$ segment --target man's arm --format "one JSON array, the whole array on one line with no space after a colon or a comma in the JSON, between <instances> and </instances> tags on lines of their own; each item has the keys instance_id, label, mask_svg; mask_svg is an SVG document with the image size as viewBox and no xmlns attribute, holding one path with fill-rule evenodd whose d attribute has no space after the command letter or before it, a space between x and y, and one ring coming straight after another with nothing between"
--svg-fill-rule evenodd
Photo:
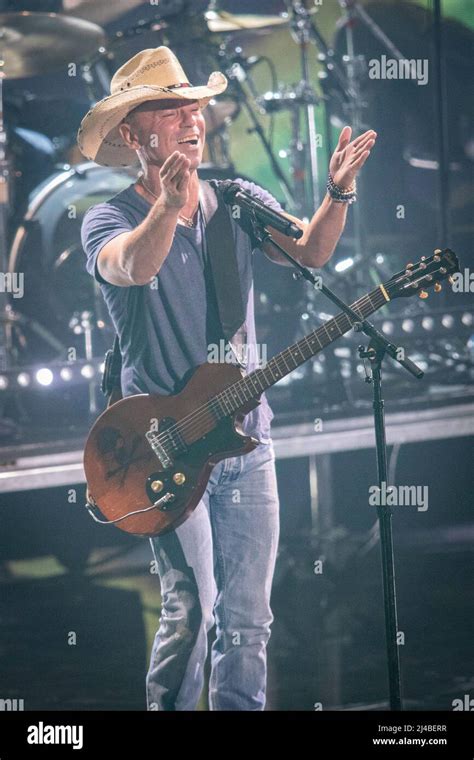
<instances>
[{"instance_id":1,"label":"man's arm","mask_svg":"<svg viewBox=\"0 0 474 760\"><path fill-rule=\"evenodd\" d=\"M292 239L269 226L269 231L276 242L280 244L285 250L302 264L309 267L318 268L323 266L330 258L335 249L344 228L347 214L347 204L334 202L327 194L321 205L309 223L305 223L292 215L281 212L305 232L299 240ZM275 263L291 266L290 262L280 253L274 247L271 243L267 242L263 246L264 253Z\"/></svg>"},{"instance_id":2,"label":"man's arm","mask_svg":"<svg viewBox=\"0 0 474 760\"><path fill-rule=\"evenodd\" d=\"M180 210L186 202L190 175L189 171L190 161L185 155L175 152L167 160L160 171L161 193L141 224L131 231L119 234L103 246L97 258L97 269L102 278L113 285L123 287L147 284L159 271L171 248Z\"/></svg>"},{"instance_id":3,"label":"man's arm","mask_svg":"<svg viewBox=\"0 0 474 760\"><path fill-rule=\"evenodd\" d=\"M124 287L147 284L160 269L170 250L177 223L179 208L168 209L164 205L160 196L151 209L144 221L133 230L119 234L107 243L101 250L97 259L97 269L102 278L113 285Z\"/></svg>"},{"instance_id":4,"label":"man's arm","mask_svg":"<svg viewBox=\"0 0 474 760\"><path fill-rule=\"evenodd\" d=\"M269 230L276 241L304 266L318 268L322 266L331 258L345 225L347 214L347 203L336 202L328 193L308 224L288 214L283 213L305 232L299 240L291 239L270 227ZM350 143L351 127L344 127L340 135L339 140L330 162L329 170L336 184L342 187L349 187L354 181L375 143L376 133L371 129ZM269 242L263 245L264 252L271 260L284 265L292 266Z\"/></svg>"}]
</instances>

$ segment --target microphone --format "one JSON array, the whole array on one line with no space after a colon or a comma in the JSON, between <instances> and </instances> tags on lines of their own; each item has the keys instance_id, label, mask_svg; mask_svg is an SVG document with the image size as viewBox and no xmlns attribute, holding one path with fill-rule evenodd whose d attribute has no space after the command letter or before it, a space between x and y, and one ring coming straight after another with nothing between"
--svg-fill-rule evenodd
<instances>
[{"instance_id":1,"label":"microphone","mask_svg":"<svg viewBox=\"0 0 474 760\"><path fill-rule=\"evenodd\" d=\"M303 237L303 231L296 224L279 212L275 211L258 199L243 190L239 184L228 180L222 180L218 186L224 201L228 205L236 205L243 209L258 219L258 221L265 225L269 225L286 236L296 239Z\"/></svg>"}]
</instances>

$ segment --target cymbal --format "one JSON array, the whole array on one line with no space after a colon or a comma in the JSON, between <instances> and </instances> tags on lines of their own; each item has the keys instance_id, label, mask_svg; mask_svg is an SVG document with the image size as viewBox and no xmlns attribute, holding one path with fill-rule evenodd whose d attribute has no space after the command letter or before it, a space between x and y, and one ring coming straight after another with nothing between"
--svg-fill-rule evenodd
<instances>
[{"instance_id":1,"label":"cymbal","mask_svg":"<svg viewBox=\"0 0 474 760\"><path fill-rule=\"evenodd\" d=\"M143 0L63 0L63 13L69 16L71 15L78 18L83 18L96 23L103 25L115 20L126 13L143 4ZM160 6L156 6L157 12Z\"/></svg>"},{"instance_id":2,"label":"cymbal","mask_svg":"<svg viewBox=\"0 0 474 760\"><path fill-rule=\"evenodd\" d=\"M248 14L233 14L222 11L215 12L210 11L205 14L209 30L214 33L223 33L239 31L262 29L266 27L280 26L288 24L288 16Z\"/></svg>"},{"instance_id":3,"label":"cymbal","mask_svg":"<svg viewBox=\"0 0 474 760\"><path fill-rule=\"evenodd\" d=\"M12 79L39 75L84 59L105 43L106 37L102 28L88 21L71 17L66 17L53 13L20 12L0 14L0 45L1 51L0 76Z\"/></svg>"}]
</instances>

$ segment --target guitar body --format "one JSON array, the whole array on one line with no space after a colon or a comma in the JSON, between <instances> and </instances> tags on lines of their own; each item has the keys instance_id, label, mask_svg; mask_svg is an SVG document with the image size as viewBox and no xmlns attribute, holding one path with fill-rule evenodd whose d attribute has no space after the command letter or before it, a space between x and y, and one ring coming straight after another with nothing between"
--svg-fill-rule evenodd
<instances>
[{"instance_id":1,"label":"guitar body","mask_svg":"<svg viewBox=\"0 0 474 760\"><path fill-rule=\"evenodd\" d=\"M247 453L256 448L259 440L243 434L241 426L244 416L260 403L257 398L249 402L231 417L217 420L206 406L210 399L243 377L243 371L235 364L205 364L198 367L181 393L173 396L164 396L144 394L126 397L107 408L97 420L89 433L84 452L84 466L90 500L106 520L115 520L135 511L152 508L116 522L116 527L133 534L144 536L156 536L176 527L189 517L202 497L214 465L222 459ZM162 436L170 426L191 415L193 423L184 440L186 450L165 467L145 435L151 430ZM172 494L172 500L153 507L165 494Z\"/></svg>"}]
</instances>

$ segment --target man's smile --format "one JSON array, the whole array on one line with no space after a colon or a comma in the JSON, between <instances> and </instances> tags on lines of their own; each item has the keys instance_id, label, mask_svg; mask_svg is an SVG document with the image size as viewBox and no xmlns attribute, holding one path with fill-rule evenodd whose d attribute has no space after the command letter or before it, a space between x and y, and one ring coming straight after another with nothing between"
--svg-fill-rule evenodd
<instances>
[{"instance_id":1,"label":"man's smile","mask_svg":"<svg viewBox=\"0 0 474 760\"><path fill-rule=\"evenodd\" d=\"M179 145L188 145L197 146L199 141L199 135L194 134L190 134L178 140L177 141Z\"/></svg>"}]
</instances>

